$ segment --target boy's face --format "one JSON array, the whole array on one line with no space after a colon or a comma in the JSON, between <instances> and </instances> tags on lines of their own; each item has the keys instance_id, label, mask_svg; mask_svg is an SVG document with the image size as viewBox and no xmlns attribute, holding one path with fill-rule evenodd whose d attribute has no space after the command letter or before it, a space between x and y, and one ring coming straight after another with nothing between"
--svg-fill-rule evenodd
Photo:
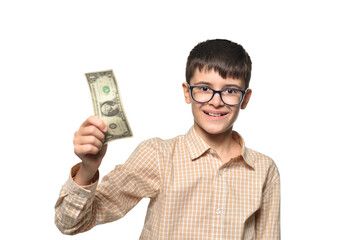
<instances>
[{"instance_id":1,"label":"boy's face","mask_svg":"<svg viewBox=\"0 0 360 240\"><path fill-rule=\"evenodd\" d=\"M240 109L245 109L250 98L251 94L251 90L249 88L241 105L230 106L223 103L219 94L215 94L209 103L199 103L193 100L191 96L190 90L187 84L183 83L184 96L187 103L192 105L192 110L194 118L194 128L201 133L213 135L217 135L231 132L234 123L238 116ZM223 90L228 88L245 90L245 86L244 82L238 79L228 78L222 78L218 73L213 70L205 70L199 71L197 68L190 82L190 86L200 86L209 87L215 90Z\"/></svg>"}]
</instances>

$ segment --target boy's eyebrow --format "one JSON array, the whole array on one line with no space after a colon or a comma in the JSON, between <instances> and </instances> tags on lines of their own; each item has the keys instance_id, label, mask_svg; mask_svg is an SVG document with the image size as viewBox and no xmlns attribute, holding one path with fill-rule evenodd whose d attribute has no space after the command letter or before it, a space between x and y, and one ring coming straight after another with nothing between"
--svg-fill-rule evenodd
<instances>
[{"instance_id":1,"label":"boy's eyebrow","mask_svg":"<svg viewBox=\"0 0 360 240\"><path fill-rule=\"evenodd\" d=\"M239 85L233 84L227 84L223 87L227 88L231 88L242 89Z\"/></svg>"},{"instance_id":2,"label":"boy's eyebrow","mask_svg":"<svg viewBox=\"0 0 360 240\"><path fill-rule=\"evenodd\" d=\"M203 85L212 86L212 84L208 82L202 81L201 81L194 83L195 87L197 85Z\"/></svg>"}]
</instances>

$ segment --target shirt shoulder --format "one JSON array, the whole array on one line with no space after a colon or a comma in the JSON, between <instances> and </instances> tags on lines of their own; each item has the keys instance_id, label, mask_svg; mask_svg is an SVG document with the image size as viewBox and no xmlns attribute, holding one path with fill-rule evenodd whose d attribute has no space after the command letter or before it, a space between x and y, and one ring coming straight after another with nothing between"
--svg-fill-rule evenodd
<instances>
[{"instance_id":1,"label":"shirt shoulder","mask_svg":"<svg viewBox=\"0 0 360 240\"><path fill-rule=\"evenodd\" d=\"M182 147L186 145L186 139L185 135L179 135L175 137L170 139L165 139L165 140L158 137L148 139L139 144L138 148L141 149L146 149L157 152L158 153L170 153L174 151L177 147Z\"/></svg>"},{"instance_id":2,"label":"shirt shoulder","mask_svg":"<svg viewBox=\"0 0 360 240\"><path fill-rule=\"evenodd\" d=\"M245 154L247 158L251 159L255 166L271 166L276 167L276 165L273 159L270 157L264 154L247 147L246 148L246 152Z\"/></svg>"},{"instance_id":3,"label":"shirt shoulder","mask_svg":"<svg viewBox=\"0 0 360 240\"><path fill-rule=\"evenodd\" d=\"M277 166L274 160L270 157L264 154L249 148L246 148L246 150L245 157L251 161L253 162L254 167L255 171L257 171L264 175L265 181L267 186L271 185L279 181L280 181L280 174Z\"/></svg>"}]
</instances>

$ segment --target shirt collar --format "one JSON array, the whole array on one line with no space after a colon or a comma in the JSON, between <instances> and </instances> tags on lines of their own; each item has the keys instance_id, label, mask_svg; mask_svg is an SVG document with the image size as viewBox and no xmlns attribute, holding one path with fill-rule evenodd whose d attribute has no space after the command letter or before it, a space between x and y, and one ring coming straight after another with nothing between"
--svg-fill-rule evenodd
<instances>
[{"instance_id":1,"label":"shirt collar","mask_svg":"<svg viewBox=\"0 0 360 240\"><path fill-rule=\"evenodd\" d=\"M192 126L192 127L188 132L186 135L187 143L188 150L192 161L197 159L210 149L211 149L209 145L196 133L194 126ZM241 136L240 134L235 131L232 132L233 136L236 141L242 146L242 151L238 156L237 158L242 158L250 167L254 168L254 160L248 153L244 140Z\"/></svg>"},{"instance_id":2,"label":"shirt collar","mask_svg":"<svg viewBox=\"0 0 360 240\"><path fill-rule=\"evenodd\" d=\"M207 143L206 145L205 141L196 133L194 126L188 131L187 135L186 133L187 144L188 150L192 161L198 158L211 148L210 147Z\"/></svg>"},{"instance_id":3,"label":"shirt collar","mask_svg":"<svg viewBox=\"0 0 360 240\"><path fill-rule=\"evenodd\" d=\"M241 135L235 131L232 132L234 138L242 147L242 151L238 157L242 157L247 164L254 169L254 160L248 153L248 151L245 145L245 142Z\"/></svg>"}]
</instances>

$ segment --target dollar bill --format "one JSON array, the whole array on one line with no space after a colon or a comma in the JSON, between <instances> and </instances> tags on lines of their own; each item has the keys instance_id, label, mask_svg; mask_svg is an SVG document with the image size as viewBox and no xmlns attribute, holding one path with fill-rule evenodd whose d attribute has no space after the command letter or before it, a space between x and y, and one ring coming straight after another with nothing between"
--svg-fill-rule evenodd
<instances>
[{"instance_id":1,"label":"dollar bill","mask_svg":"<svg viewBox=\"0 0 360 240\"><path fill-rule=\"evenodd\" d=\"M118 89L117 83L114 74L112 70L106 70L97 72L85 73L91 93L94 111L95 115L102 119L108 127L108 131L105 136L106 136L104 144L105 144L116 139L132 136L132 132L130 126L126 117Z\"/></svg>"}]
</instances>

